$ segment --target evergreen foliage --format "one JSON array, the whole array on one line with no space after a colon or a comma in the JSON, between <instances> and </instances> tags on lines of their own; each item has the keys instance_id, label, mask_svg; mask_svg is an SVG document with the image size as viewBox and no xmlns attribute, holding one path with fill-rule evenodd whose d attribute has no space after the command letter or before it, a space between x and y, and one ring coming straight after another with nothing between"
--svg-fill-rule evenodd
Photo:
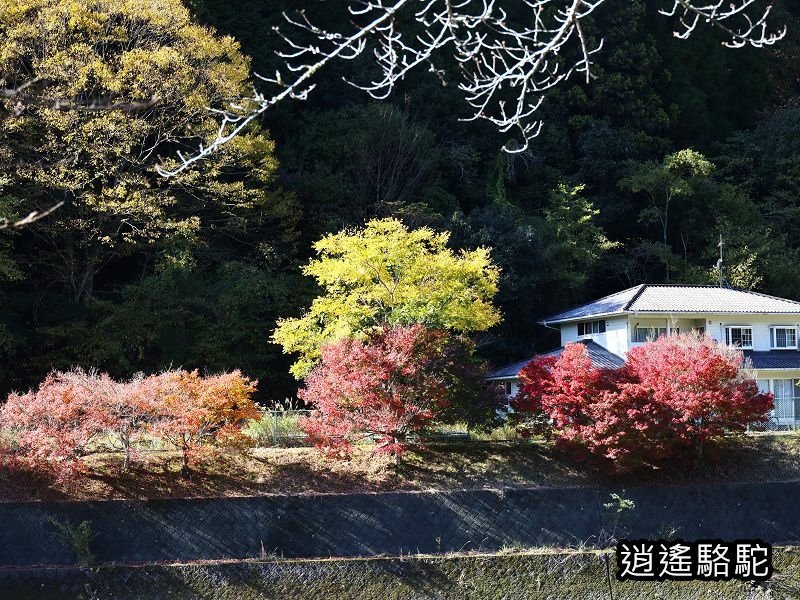
<instances>
[{"instance_id":1,"label":"evergreen foliage","mask_svg":"<svg viewBox=\"0 0 800 600\"><path fill-rule=\"evenodd\" d=\"M499 272L492 306L470 322L443 323L457 330L474 331L479 353L496 364L555 347L557 335L536 325L541 316L640 282L714 282L720 233L725 239L725 278L734 285L800 299L800 230L798 226L800 46L791 36L768 50L723 48L713 30L680 43L672 37L669 22L654 15L644 0L608 4L587 26L586 36L605 38L593 82L575 81L550 96L541 110L547 126L526 153L510 156L497 151L507 140L489 125L458 122L466 114L458 91L424 70L412 73L387 102L371 102L341 82L342 75L365 80L364 63L340 63L317 77L318 90L307 101L283 104L213 159L171 181L157 176L154 165L213 134L214 120L205 109L249 92L252 72L273 73L279 40L272 30L284 8L310 8L319 22L342 18L339 4L314 0L123 0L119 2L23 0L0 4L0 81L9 88L37 79L30 92L44 99L110 97L124 102L159 96L160 103L141 111L60 111L31 102L20 111L14 99L0 99L0 216L20 216L66 201L54 214L17 232L0 231L0 394L37 385L51 370L92 365L118 378L176 367L221 371L239 369L263 382L257 397L277 401L296 392L289 359L269 337L281 317L294 324L321 291L300 269L314 256L313 243L341 231L353 231L372 219L395 219L416 232L424 227L455 257L489 247ZM685 179L690 193L674 196L665 228L646 193L645 174L668 171L671 157L689 155L702 169ZM353 312L342 322L325 321L307 330L320 338L301 352L311 358L296 373L308 371L323 342L382 320ZM798 2L779 2L774 17L795 31L800 17ZM389 311L391 323L413 322L399 308Z\"/></svg>"}]
</instances>

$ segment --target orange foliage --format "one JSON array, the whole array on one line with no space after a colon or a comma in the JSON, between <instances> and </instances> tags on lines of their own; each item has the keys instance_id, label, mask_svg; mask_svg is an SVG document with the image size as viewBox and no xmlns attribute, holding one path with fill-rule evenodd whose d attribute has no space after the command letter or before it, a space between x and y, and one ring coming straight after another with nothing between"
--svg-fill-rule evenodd
<instances>
[{"instance_id":1,"label":"orange foliage","mask_svg":"<svg viewBox=\"0 0 800 600\"><path fill-rule=\"evenodd\" d=\"M238 371L202 378L196 370L191 372L181 370L166 372L152 378L153 391L158 398L159 413L151 429L154 434L164 439L181 450L183 459L182 474L188 476L190 462L200 449L211 445L240 448L248 442L241 430L247 420L260 418L260 413L250 397L258 384L244 376Z\"/></svg>"},{"instance_id":2,"label":"orange foliage","mask_svg":"<svg viewBox=\"0 0 800 600\"><path fill-rule=\"evenodd\" d=\"M204 446L244 447L246 440L240 429L248 419L258 419L260 415L251 398L257 384L237 371L202 378L197 371L176 370L146 377L140 375L127 382L116 382L106 374L78 369L69 372L56 372L48 376L36 391L11 395L0 411L0 426L13 441L13 447L3 447L0 466L18 465L66 480L85 473L85 465L81 459L89 453L111 449L124 451L123 469L129 468L138 440L147 435L159 436L183 452L183 474L188 475L190 459Z\"/></svg>"}]
</instances>

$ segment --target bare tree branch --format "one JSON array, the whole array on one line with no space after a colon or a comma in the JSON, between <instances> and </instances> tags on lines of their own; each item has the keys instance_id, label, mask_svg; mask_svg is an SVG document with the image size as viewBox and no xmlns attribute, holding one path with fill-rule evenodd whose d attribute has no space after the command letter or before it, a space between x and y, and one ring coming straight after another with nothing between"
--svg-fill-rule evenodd
<instances>
[{"instance_id":1,"label":"bare tree branch","mask_svg":"<svg viewBox=\"0 0 800 600\"><path fill-rule=\"evenodd\" d=\"M458 86L473 113L461 120L470 121L481 119L491 122L502 132L518 131L519 140L503 147L508 153L524 152L543 125L536 115L547 93L577 73L590 82L593 55L602 49L602 39L594 44L586 37L582 23L608 0L399 0L352 0L346 8L354 30L347 34L318 27L303 10L295 15L283 14L297 36L286 35L278 26L274 29L287 45L287 49L277 54L284 59L288 79L278 70L273 77L255 76L279 91L271 95L257 91L249 98L223 109L210 109L221 117L216 137L188 158L179 152L177 164L159 167L161 176L174 176L209 155L240 133L251 121L285 98L305 99L315 86L308 81L323 67L335 59L350 60L368 56L377 68L377 76L368 82L345 81L376 99L388 98L394 88L411 70L425 66L445 81L447 73L437 62L446 61L461 74ZM774 44L786 35L785 27L771 33L766 26L772 4L755 11L758 0L665 0L673 4L671 9L659 9L660 14L677 19L680 28L673 33L680 39L687 39L701 22L717 27L729 37L723 45L738 48L748 45L758 48Z\"/></svg>"},{"instance_id":2,"label":"bare tree branch","mask_svg":"<svg viewBox=\"0 0 800 600\"><path fill-rule=\"evenodd\" d=\"M774 32L768 32L767 21L772 8L772 4L767 5L757 18L752 18L747 12L758 0L738 0L738 3L724 0L709 1L702 6L688 0L675 0L670 10L659 10L660 14L670 17L677 17L683 29L674 32L674 36L680 39L687 39L701 21L713 25L726 33L731 38L722 44L731 48L739 48L750 45L757 48L772 45L783 38L786 33L786 26Z\"/></svg>"},{"instance_id":3,"label":"bare tree branch","mask_svg":"<svg viewBox=\"0 0 800 600\"><path fill-rule=\"evenodd\" d=\"M116 101L117 95L107 95L102 97L80 100L76 98L50 98L45 94L37 94L25 91L36 84L44 82L43 77L37 77L12 88L0 88L0 97L18 101L11 109L12 114L18 116L22 114L28 106L36 106L43 107L58 111L106 111L110 110L131 111L145 110L161 103L161 98L157 96L146 99L131 101Z\"/></svg>"},{"instance_id":4,"label":"bare tree branch","mask_svg":"<svg viewBox=\"0 0 800 600\"><path fill-rule=\"evenodd\" d=\"M65 203L60 202L43 211L34 211L22 219L15 220L7 218L0 217L0 230L11 229L18 229L41 219L47 216L56 210Z\"/></svg>"}]
</instances>

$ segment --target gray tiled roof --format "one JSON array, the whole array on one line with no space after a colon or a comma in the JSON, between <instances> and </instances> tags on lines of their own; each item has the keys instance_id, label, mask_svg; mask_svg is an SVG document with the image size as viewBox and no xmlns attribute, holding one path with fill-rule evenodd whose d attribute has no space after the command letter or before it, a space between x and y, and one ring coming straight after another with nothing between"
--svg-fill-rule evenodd
<instances>
[{"instance_id":1,"label":"gray tiled roof","mask_svg":"<svg viewBox=\"0 0 800 600\"><path fill-rule=\"evenodd\" d=\"M549 317L543 320L543 322L552 322L604 314L611 314L624 311L644 286L640 285L616 293L599 299L592 302Z\"/></svg>"},{"instance_id":2,"label":"gray tiled roof","mask_svg":"<svg viewBox=\"0 0 800 600\"><path fill-rule=\"evenodd\" d=\"M655 284L642 284L558 314L542 319L542 323L553 323L594 316L605 315L649 312L664 313L731 313L800 314L800 302L744 290L706 285Z\"/></svg>"},{"instance_id":3,"label":"gray tiled roof","mask_svg":"<svg viewBox=\"0 0 800 600\"><path fill-rule=\"evenodd\" d=\"M520 371L536 357L530 357L525 359L493 370L487 375L487 379L495 379L514 378L518 377Z\"/></svg>"},{"instance_id":4,"label":"gray tiled roof","mask_svg":"<svg viewBox=\"0 0 800 600\"><path fill-rule=\"evenodd\" d=\"M792 350L781 350L779 351L744 351L745 358L750 358L753 368L758 369L800 369L800 351Z\"/></svg>"},{"instance_id":5,"label":"gray tiled roof","mask_svg":"<svg viewBox=\"0 0 800 600\"><path fill-rule=\"evenodd\" d=\"M588 354L593 366L597 368L616 368L621 367L624 363L624 359L610 352L595 342L590 340L581 340L577 342L585 345L587 349ZM535 356L491 371L488 375L486 379L496 379L513 378L518 377L520 371L535 358ZM563 347L541 354L541 356L558 356L564 351Z\"/></svg>"}]
</instances>

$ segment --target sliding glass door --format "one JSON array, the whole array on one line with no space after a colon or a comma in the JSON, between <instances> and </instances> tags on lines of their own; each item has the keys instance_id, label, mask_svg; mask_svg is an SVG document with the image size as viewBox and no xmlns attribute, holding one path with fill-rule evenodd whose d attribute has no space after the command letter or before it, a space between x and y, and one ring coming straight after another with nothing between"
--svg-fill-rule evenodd
<instances>
[{"instance_id":1,"label":"sliding glass door","mask_svg":"<svg viewBox=\"0 0 800 600\"><path fill-rule=\"evenodd\" d=\"M773 392L775 401L775 417L782 423L789 423L794 424L796 417L796 398L798 398L798 384L800 384L800 380L794 379L776 379L772 381Z\"/></svg>"}]
</instances>

